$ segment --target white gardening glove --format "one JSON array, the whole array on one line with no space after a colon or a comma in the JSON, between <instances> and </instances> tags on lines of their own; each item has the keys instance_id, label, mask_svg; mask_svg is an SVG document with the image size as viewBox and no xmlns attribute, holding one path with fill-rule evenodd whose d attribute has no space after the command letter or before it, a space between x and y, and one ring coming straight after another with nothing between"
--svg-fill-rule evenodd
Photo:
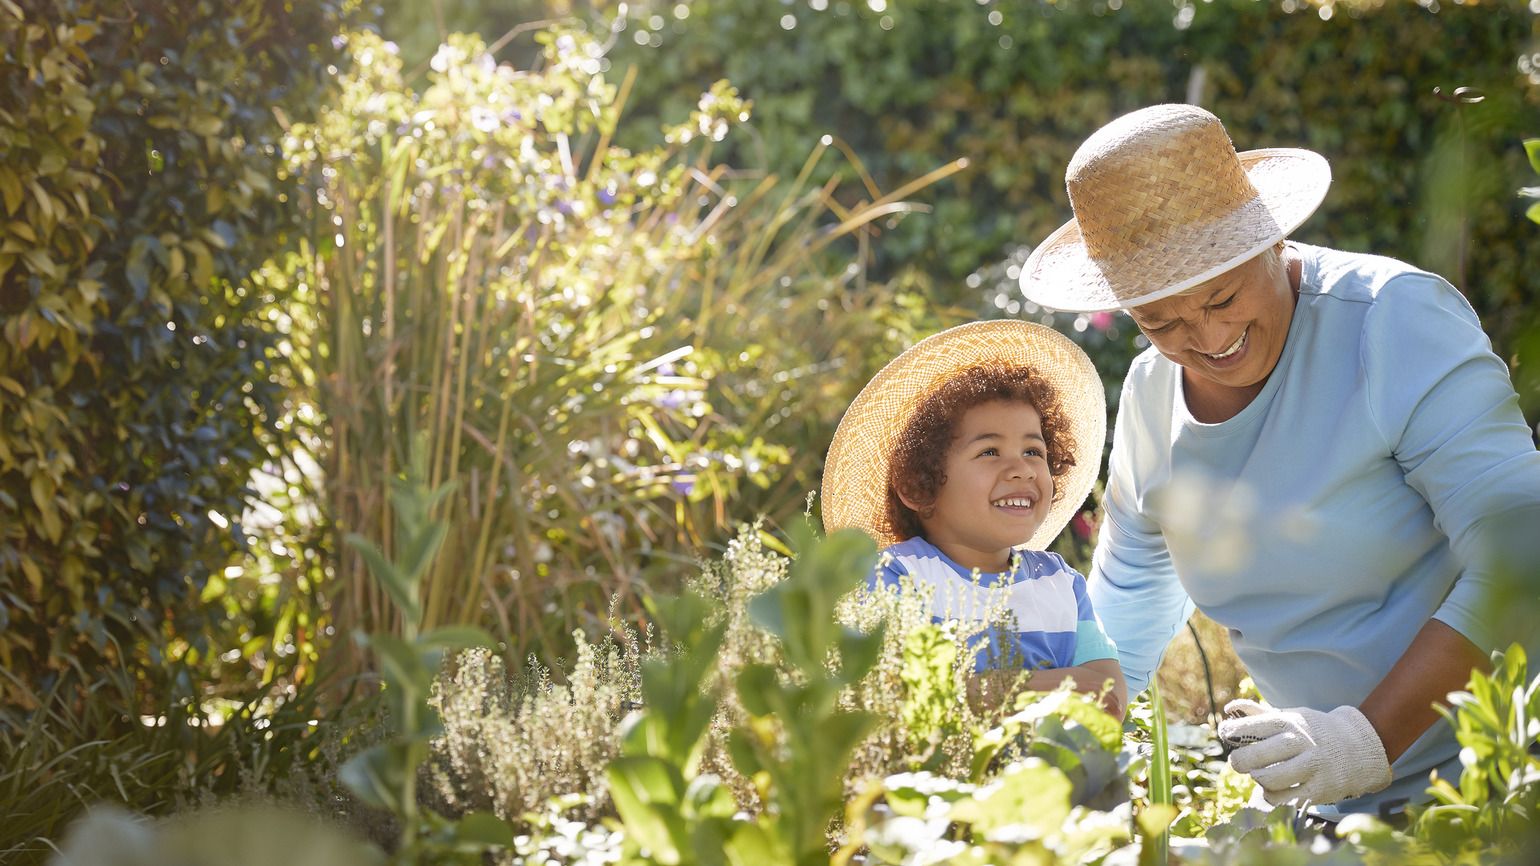
<instances>
[{"instance_id":1,"label":"white gardening glove","mask_svg":"<svg viewBox=\"0 0 1540 866\"><path fill-rule=\"evenodd\" d=\"M1327 713L1308 708L1275 709L1244 699L1232 701L1224 707L1227 718L1219 723L1219 736L1234 747L1229 760L1235 771L1249 774L1264 790L1264 797L1272 806L1295 800L1327 804L1385 789L1393 778L1382 742L1371 724L1355 706L1340 706Z\"/></svg>"}]
</instances>

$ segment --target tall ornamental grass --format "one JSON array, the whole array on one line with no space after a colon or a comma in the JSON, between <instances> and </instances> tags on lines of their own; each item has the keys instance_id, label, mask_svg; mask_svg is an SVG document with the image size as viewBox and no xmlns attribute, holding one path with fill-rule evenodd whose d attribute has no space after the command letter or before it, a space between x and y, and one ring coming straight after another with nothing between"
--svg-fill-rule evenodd
<instances>
[{"instance_id":1,"label":"tall ornamental grass","mask_svg":"<svg viewBox=\"0 0 1540 866\"><path fill-rule=\"evenodd\" d=\"M748 115L749 105L721 82L654 148L631 153L611 144L632 76L617 86L600 74L602 49L580 33L542 33L543 61L535 71L502 66L475 37L453 37L435 54L420 91L404 76L394 46L367 32L346 36L352 65L339 76L336 109L318 124L291 127L292 171L315 180L312 235L299 254L274 266L303 300L291 313L292 352L315 396L295 417L308 428L327 512L339 529L383 540L384 555L395 556L388 488L414 439L427 442L430 485L458 485L431 515L450 524L447 541L423 582L423 627L483 620L507 639L508 658L564 649L573 628L594 626L614 595L630 619L643 589L689 560L701 544L725 541L734 520L760 512L781 520L802 512L837 416L870 371L922 326L917 302L865 281L862 258L873 235L914 207L901 199L961 167L952 163L886 195L866 181L812 186L806 181L833 142L819 143L795 179L735 171L712 160L713 146ZM353 554L338 555L336 619L343 632L389 628L399 618Z\"/></svg>"}]
</instances>

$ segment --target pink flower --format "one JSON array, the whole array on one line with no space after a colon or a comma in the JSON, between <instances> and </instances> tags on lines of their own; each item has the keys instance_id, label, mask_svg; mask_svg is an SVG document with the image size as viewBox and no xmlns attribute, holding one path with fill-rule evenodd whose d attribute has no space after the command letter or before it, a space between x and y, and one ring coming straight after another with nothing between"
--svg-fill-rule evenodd
<instances>
[{"instance_id":1,"label":"pink flower","mask_svg":"<svg viewBox=\"0 0 1540 866\"><path fill-rule=\"evenodd\" d=\"M1089 324L1098 330L1105 332L1111 328L1113 320L1113 313L1106 311L1092 313L1089 318Z\"/></svg>"},{"instance_id":2,"label":"pink flower","mask_svg":"<svg viewBox=\"0 0 1540 866\"><path fill-rule=\"evenodd\" d=\"M1070 526L1075 535L1084 540L1090 540L1095 533L1096 528L1094 519L1089 512L1077 512L1070 522Z\"/></svg>"}]
</instances>

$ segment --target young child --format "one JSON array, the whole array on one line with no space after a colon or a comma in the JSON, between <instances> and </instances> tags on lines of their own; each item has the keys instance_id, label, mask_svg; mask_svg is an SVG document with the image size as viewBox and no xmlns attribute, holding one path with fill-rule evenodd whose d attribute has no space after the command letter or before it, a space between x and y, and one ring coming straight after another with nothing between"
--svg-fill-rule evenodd
<instances>
[{"instance_id":1,"label":"young child","mask_svg":"<svg viewBox=\"0 0 1540 866\"><path fill-rule=\"evenodd\" d=\"M1028 669L1030 688L1047 691L1072 678L1077 690L1099 694L1112 681L1103 705L1120 718L1126 704L1126 689L1114 648L1093 612L1083 578L1058 555L1042 550L1074 515L1094 484L1105 432L1105 405L1101 382L1088 358L1071 341L1049 328L1019 321L990 321L961 326L925 339L890 362L852 403L834 437L825 469L822 499L826 530L857 526L886 546L874 582L897 586L902 576L933 588L933 617L981 624L987 620L989 601L1003 597L1013 627L988 626L970 643L975 673L968 691L976 699L985 680L1009 678ZM1004 682L989 691L1002 694Z\"/></svg>"}]
</instances>

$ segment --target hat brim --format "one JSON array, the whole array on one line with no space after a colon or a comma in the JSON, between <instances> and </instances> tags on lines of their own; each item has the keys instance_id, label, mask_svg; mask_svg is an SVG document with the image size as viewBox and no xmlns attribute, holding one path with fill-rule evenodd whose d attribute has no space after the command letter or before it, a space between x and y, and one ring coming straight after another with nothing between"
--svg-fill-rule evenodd
<instances>
[{"instance_id":1,"label":"hat brim","mask_svg":"<svg viewBox=\"0 0 1540 866\"><path fill-rule=\"evenodd\" d=\"M938 386L973 366L1030 366L1055 389L1074 444L1073 465L1054 480L1057 495L1041 525L1017 546L1042 550L1062 531L1092 490L1099 473L1106 429L1106 392L1090 358L1073 342L1048 326L1015 320L997 320L961 325L923 339L893 359L866 385L845 413L835 433L826 460L820 499L825 531L859 527L885 547L903 540L894 534L887 520L888 473L894 449L916 407Z\"/></svg>"},{"instance_id":2,"label":"hat brim","mask_svg":"<svg viewBox=\"0 0 1540 866\"><path fill-rule=\"evenodd\" d=\"M1226 217L1221 227L1192 226L1190 242L1177 249L1152 251L1149 261L1099 262L1089 254L1075 219L1063 225L1034 250L1022 268L1019 285L1025 298L1053 311L1092 312L1129 309L1183 292L1242 264L1288 236L1320 206L1331 183L1330 166L1322 155L1303 149L1275 148L1241 152L1237 156L1259 195ZM1223 244L1214 243L1210 236L1227 238Z\"/></svg>"}]
</instances>

